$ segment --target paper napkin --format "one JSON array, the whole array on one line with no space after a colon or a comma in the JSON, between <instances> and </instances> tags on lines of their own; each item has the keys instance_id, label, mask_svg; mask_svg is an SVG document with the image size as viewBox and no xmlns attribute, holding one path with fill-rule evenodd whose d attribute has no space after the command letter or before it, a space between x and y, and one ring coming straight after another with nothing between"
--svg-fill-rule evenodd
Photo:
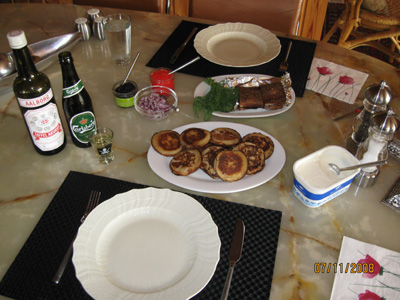
<instances>
[{"instance_id":1,"label":"paper napkin","mask_svg":"<svg viewBox=\"0 0 400 300\"><path fill-rule=\"evenodd\" d=\"M348 237L344 237L342 243L341 250L338 263L331 267L330 271L336 273L330 300L352 300L357 299L361 300L380 299L400 299L400 253L383 248L375 245L362 242Z\"/></svg>"},{"instance_id":2,"label":"paper napkin","mask_svg":"<svg viewBox=\"0 0 400 300\"><path fill-rule=\"evenodd\" d=\"M368 76L368 74L352 69L318 58L314 58L310 70L307 83L306 88L333 98L352 104L354 103L362 87Z\"/></svg>"}]
</instances>

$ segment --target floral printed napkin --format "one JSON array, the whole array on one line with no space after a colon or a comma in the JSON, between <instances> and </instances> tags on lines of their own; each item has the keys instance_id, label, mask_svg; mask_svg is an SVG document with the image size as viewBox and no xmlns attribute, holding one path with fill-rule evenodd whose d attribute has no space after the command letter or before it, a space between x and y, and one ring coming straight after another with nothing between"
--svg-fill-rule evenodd
<instances>
[{"instance_id":1,"label":"floral printed napkin","mask_svg":"<svg viewBox=\"0 0 400 300\"><path fill-rule=\"evenodd\" d=\"M351 300L379 300L400 299L400 253L396 252L374 245L362 242L348 237L344 237L338 262L335 271L335 279L331 295L331 300ZM331 267L331 272L335 269Z\"/></svg>"},{"instance_id":2,"label":"floral printed napkin","mask_svg":"<svg viewBox=\"0 0 400 300\"><path fill-rule=\"evenodd\" d=\"M310 70L307 83L306 88L333 98L352 104L354 103L362 87L368 76L368 74L342 66L322 59L314 58Z\"/></svg>"}]
</instances>

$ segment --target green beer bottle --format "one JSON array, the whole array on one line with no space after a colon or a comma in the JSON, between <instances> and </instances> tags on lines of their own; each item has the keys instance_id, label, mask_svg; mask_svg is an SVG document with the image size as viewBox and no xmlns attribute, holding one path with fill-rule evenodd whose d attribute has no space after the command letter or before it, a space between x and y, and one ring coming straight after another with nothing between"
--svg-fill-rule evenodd
<instances>
[{"instance_id":1,"label":"green beer bottle","mask_svg":"<svg viewBox=\"0 0 400 300\"><path fill-rule=\"evenodd\" d=\"M71 52L65 51L59 54L59 60L61 67L63 79L63 105L64 111L71 135L72 140L75 145L79 147L90 147L88 136L94 131L96 130L96 122L92 102L90 97L78 75L74 66Z\"/></svg>"},{"instance_id":2,"label":"green beer bottle","mask_svg":"<svg viewBox=\"0 0 400 300\"><path fill-rule=\"evenodd\" d=\"M37 71L30 52L27 46L27 41L24 31L20 30L13 30L7 34L8 41L12 49L18 74L13 84L13 90L26 125L35 150L42 155L52 155L58 153L63 150L66 144L66 139L51 85L49 79L44 73Z\"/></svg>"}]
</instances>

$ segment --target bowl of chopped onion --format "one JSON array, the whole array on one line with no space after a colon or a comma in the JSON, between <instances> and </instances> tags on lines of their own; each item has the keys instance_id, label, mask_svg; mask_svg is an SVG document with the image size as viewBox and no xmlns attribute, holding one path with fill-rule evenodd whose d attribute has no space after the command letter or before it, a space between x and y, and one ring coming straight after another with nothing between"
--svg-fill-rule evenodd
<instances>
[{"instance_id":1,"label":"bowl of chopped onion","mask_svg":"<svg viewBox=\"0 0 400 300\"><path fill-rule=\"evenodd\" d=\"M134 100L134 104L137 111L139 113L145 118L153 120L162 120L168 116L177 109L178 99L177 94L171 89L167 87L161 86L149 86L138 91L135 96Z\"/></svg>"}]
</instances>

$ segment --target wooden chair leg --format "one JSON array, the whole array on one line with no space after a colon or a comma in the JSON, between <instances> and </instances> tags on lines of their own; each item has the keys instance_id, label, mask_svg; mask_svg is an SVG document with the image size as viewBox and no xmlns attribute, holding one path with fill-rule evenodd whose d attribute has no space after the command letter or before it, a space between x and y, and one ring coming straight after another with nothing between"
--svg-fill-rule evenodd
<instances>
[{"instance_id":1,"label":"wooden chair leg","mask_svg":"<svg viewBox=\"0 0 400 300\"><path fill-rule=\"evenodd\" d=\"M333 35L339 28L338 23L339 20L337 20L332 27L325 36L322 40L322 42L328 42L329 40Z\"/></svg>"}]
</instances>

